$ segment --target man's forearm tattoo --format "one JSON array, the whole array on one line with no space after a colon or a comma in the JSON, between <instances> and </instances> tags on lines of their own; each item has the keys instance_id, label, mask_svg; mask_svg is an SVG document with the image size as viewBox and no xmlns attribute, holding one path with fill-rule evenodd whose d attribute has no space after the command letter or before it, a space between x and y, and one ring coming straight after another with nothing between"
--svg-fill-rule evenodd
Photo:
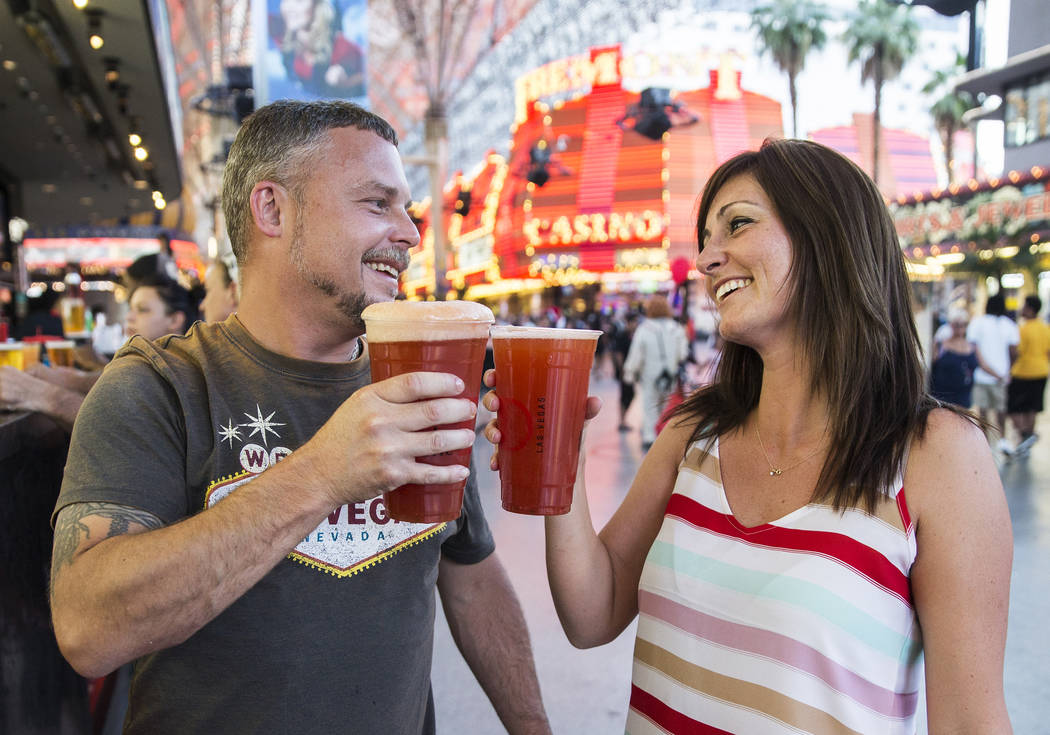
<instances>
[{"instance_id":1,"label":"man's forearm tattoo","mask_svg":"<svg viewBox=\"0 0 1050 735\"><path fill-rule=\"evenodd\" d=\"M82 520L93 515L111 519L105 538L126 534L133 523L141 525L152 530L164 526L163 522L154 515L145 511L117 504L92 502L71 504L61 511L57 517L54 538L54 549L51 570L51 589L52 593L55 578L62 568L71 564L76 550L83 540L90 537L90 527Z\"/></svg>"}]
</instances>

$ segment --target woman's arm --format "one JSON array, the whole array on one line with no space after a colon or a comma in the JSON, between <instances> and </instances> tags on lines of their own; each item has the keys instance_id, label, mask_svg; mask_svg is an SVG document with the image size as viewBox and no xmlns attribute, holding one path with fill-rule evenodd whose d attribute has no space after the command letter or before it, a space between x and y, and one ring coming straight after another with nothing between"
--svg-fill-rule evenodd
<instances>
[{"instance_id":1,"label":"woman's arm","mask_svg":"<svg viewBox=\"0 0 1050 735\"><path fill-rule=\"evenodd\" d=\"M1012 535L1009 513L999 477L985 438L978 427L954 413L939 409L932 413L925 439L915 445L905 478L906 495L916 524L918 553L910 577L925 648L928 723L930 733L1011 733L1003 692L1003 669L1012 558Z\"/></svg>"},{"instance_id":2,"label":"woman's arm","mask_svg":"<svg viewBox=\"0 0 1050 735\"><path fill-rule=\"evenodd\" d=\"M556 609L568 639L577 648L588 648L608 643L617 637L637 615L638 584L645 558L661 526L665 509L677 476L677 471L690 430L669 424L659 435L644 460L623 503L599 534L595 532L590 516L584 479L583 451L570 513L546 518L546 550L548 577Z\"/></svg>"}]
</instances>

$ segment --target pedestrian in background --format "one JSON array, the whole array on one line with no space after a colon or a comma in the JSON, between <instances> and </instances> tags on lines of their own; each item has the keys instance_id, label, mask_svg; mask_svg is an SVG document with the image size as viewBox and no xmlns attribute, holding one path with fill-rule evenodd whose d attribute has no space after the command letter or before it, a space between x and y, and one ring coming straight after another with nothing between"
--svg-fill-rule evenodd
<instances>
[{"instance_id":1,"label":"pedestrian in background","mask_svg":"<svg viewBox=\"0 0 1050 735\"><path fill-rule=\"evenodd\" d=\"M619 385L619 416L618 431L623 432L630 430L630 426L626 422L626 416L635 396L635 387L633 381L625 374L624 367L640 317L638 313L633 311L629 311L625 314L623 323L617 326L612 341L611 352L615 377Z\"/></svg>"},{"instance_id":2,"label":"pedestrian in background","mask_svg":"<svg viewBox=\"0 0 1050 735\"><path fill-rule=\"evenodd\" d=\"M950 335L941 341L941 346L931 366L931 394L937 399L967 409L972 405L973 374L979 367L998 379L1003 381L1004 377L998 373L984 361L977 346L967 340L966 335L969 322L969 313L962 309L954 308L949 311L948 321L951 331Z\"/></svg>"},{"instance_id":3,"label":"pedestrian in background","mask_svg":"<svg viewBox=\"0 0 1050 735\"><path fill-rule=\"evenodd\" d=\"M1050 326L1039 318L1043 302L1036 295L1026 297L1022 311L1022 322L1020 326L1016 360L1012 366L1007 398L1007 411L1019 437L1017 447L1007 450L1008 455L1026 456L1032 446L1039 438L1035 431L1036 415L1043 410L1047 378L1050 371Z\"/></svg>"},{"instance_id":4,"label":"pedestrian in background","mask_svg":"<svg viewBox=\"0 0 1050 735\"><path fill-rule=\"evenodd\" d=\"M968 327L966 337L969 342L974 343L988 365L993 368L994 373L978 368L974 376L973 405L982 421L991 426L1000 434L999 449L1006 450L1010 448L1003 435L1006 429L1005 421L1006 411L1006 381L1019 339L1018 326L1006 315L1005 300L1000 292L988 297L985 314L975 317Z\"/></svg>"},{"instance_id":5,"label":"pedestrian in background","mask_svg":"<svg viewBox=\"0 0 1050 735\"><path fill-rule=\"evenodd\" d=\"M929 396L901 248L880 191L848 158L809 140L769 139L759 151L739 154L721 165L709 178L698 209L699 268L721 316L719 329L726 341L714 383L688 397L648 452L622 505L598 535L591 524L581 464L569 514L546 518L546 563L555 606L569 640L580 648L611 642L638 616L628 732L915 733L919 688L925 680L928 729L930 733L1010 733L1002 681L1012 550L1010 516L990 449L971 416L957 409L947 409ZM499 375L487 403L498 410ZM498 445L500 433L491 422L485 436ZM601 402L591 397L587 415L596 416Z\"/></svg>"},{"instance_id":6,"label":"pedestrian in background","mask_svg":"<svg viewBox=\"0 0 1050 735\"><path fill-rule=\"evenodd\" d=\"M680 366L688 356L689 345L685 330L674 318L669 302L665 296L653 295L645 305L645 318L636 330L623 368L628 380L640 389L642 405L642 419L640 431L643 450L648 450L656 439L656 426L666 402L676 388Z\"/></svg>"}]
</instances>

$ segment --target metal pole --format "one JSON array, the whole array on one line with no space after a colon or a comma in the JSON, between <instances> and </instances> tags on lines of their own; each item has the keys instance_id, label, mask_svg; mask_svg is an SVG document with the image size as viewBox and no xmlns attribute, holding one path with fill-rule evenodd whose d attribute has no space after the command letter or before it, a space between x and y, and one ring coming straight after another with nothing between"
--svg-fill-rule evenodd
<instances>
[{"instance_id":1,"label":"metal pole","mask_svg":"<svg viewBox=\"0 0 1050 735\"><path fill-rule=\"evenodd\" d=\"M447 121L443 108L433 105L427 111L424 122L425 149L428 167L431 198L431 228L433 235L434 279L434 295L436 300L444 300L448 289L446 277L447 225L444 209L443 187L447 177Z\"/></svg>"}]
</instances>

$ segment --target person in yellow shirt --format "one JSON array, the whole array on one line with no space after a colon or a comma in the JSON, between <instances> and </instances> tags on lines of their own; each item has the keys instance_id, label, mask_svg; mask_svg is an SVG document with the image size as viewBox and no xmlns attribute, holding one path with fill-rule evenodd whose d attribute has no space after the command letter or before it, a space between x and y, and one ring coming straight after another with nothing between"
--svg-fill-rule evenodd
<instances>
[{"instance_id":1,"label":"person in yellow shirt","mask_svg":"<svg viewBox=\"0 0 1050 735\"><path fill-rule=\"evenodd\" d=\"M1045 388L1050 368L1050 325L1038 318L1043 302L1036 296L1027 296L1021 314L1023 320L1019 329L1020 340L1017 349L1017 357L1011 369L1011 379L1008 387L1007 402L1007 412L1020 437L1019 443L1011 453L1015 456L1026 456L1031 447L1039 438L1034 430L1036 414L1043 410Z\"/></svg>"}]
</instances>

